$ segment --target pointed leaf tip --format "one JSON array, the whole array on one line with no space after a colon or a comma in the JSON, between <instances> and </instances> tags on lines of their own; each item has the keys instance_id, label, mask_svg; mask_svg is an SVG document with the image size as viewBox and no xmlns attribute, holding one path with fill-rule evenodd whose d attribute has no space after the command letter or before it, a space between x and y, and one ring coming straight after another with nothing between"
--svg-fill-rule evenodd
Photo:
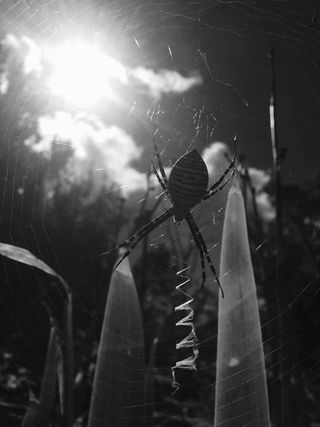
<instances>
[{"instance_id":1,"label":"pointed leaf tip","mask_svg":"<svg viewBox=\"0 0 320 427\"><path fill-rule=\"evenodd\" d=\"M142 316L138 297L128 258L125 258L114 271L112 275L105 312L99 347L90 408L88 427L99 427L106 425L116 427L128 425L135 427L144 425L143 417L145 412L144 403L144 377L145 373Z\"/></svg>"},{"instance_id":2,"label":"pointed leaf tip","mask_svg":"<svg viewBox=\"0 0 320 427\"><path fill-rule=\"evenodd\" d=\"M221 426L236 427L240 425L252 425L264 427L270 427L270 420L264 354L255 281L252 264L248 237L244 204L241 191L234 185L229 192L224 221L222 243L220 272L222 285L226 295L224 300L219 299L217 361L215 416L215 427Z\"/></svg>"},{"instance_id":3,"label":"pointed leaf tip","mask_svg":"<svg viewBox=\"0 0 320 427\"><path fill-rule=\"evenodd\" d=\"M125 257L121 262L116 268L115 271L116 273L116 271L120 273L126 277L132 279L132 275L129 262L128 257ZM122 254L123 253L119 252L119 258L121 258Z\"/></svg>"}]
</instances>

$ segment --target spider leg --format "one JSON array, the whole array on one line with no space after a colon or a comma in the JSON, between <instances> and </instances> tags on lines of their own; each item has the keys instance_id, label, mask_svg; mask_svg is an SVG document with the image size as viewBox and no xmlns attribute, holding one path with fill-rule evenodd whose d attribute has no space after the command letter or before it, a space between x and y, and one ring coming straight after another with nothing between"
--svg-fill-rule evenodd
<instances>
[{"instance_id":1,"label":"spider leg","mask_svg":"<svg viewBox=\"0 0 320 427\"><path fill-rule=\"evenodd\" d=\"M225 182L223 186L227 183L235 168L235 166L237 155L237 146L235 141L235 151L234 156L232 160L229 165L219 179L212 185L208 188L207 193L207 194L211 193L217 188L222 184L225 178L231 170L232 172L231 174Z\"/></svg>"},{"instance_id":2,"label":"spider leg","mask_svg":"<svg viewBox=\"0 0 320 427\"><path fill-rule=\"evenodd\" d=\"M198 227L191 213L189 213L185 218L192 232L196 235L199 242L201 246L201 249L203 254L206 258L210 268L216 279L222 295L222 299L224 296L224 292L223 290L219 279L208 252L206 244ZM202 286L203 288L203 284L202 282Z\"/></svg>"},{"instance_id":3,"label":"spider leg","mask_svg":"<svg viewBox=\"0 0 320 427\"><path fill-rule=\"evenodd\" d=\"M194 227L193 226L190 221L189 217L187 217L185 218L188 224L193 237L195 243L199 251L201 263L202 275L202 280L201 289L202 289L205 283L206 277L206 273L204 259L204 251L200 242L197 234Z\"/></svg>"},{"instance_id":4,"label":"spider leg","mask_svg":"<svg viewBox=\"0 0 320 427\"><path fill-rule=\"evenodd\" d=\"M167 185L167 180L164 169L163 172L164 175L161 176L165 176L166 182L163 179L159 174L153 162L151 162L152 166L152 170L154 173L159 183L164 191L164 192L167 196L169 200L171 200L171 196L168 190Z\"/></svg>"},{"instance_id":5,"label":"spider leg","mask_svg":"<svg viewBox=\"0 0 320 427\"><path fill-rule=\"evenodd\" d=\"M162 178L160 176L153 162L151 162L152 166L152 170L156 177L158 181L165 193L169 196L169 193L166 185Z\"/></svg>"},{"instance_id":6,"label":"spider leg","mask_svg":"<svg viewBox=\"0 0 320 427\"><path fill-rule=\"evenodd\" d=\"M127 257L134 248L141 240L144 237L156 228L162 223L173 215L173 208L169 208L163 213L141 228L138 232L128 239L119 245L118 248L127 247L127 249L124 254L120 256L113 269L113 272L117 268L122 261Z\"/></svg>"},{"instance_id":7,"label":"spider leg","mask_svg":"<svg viewBox=\"0 0 320 427\"><path fill-rule=\"evenodd\" d=\"M225 185L229 182L234 173L234 169L232 172L226 180L218 187L214 190L210 190L210 188L201 199L201 203L202 202L208 199L223 189Z\"/></svg>"},{"instance_id":8,"label":"spider leg","mask_svg":"<svg viewBox=\"0 0 320 427\"><path fill-rule=\"evenodd\" d=\"M153 142L154 150L158 163L158 164L162 179L166 187L168 186L168 180L165 172L163 167L159 151L155 141L155 137L157 130L156 128L153 133Z\"/></svg>"}]
</instances>

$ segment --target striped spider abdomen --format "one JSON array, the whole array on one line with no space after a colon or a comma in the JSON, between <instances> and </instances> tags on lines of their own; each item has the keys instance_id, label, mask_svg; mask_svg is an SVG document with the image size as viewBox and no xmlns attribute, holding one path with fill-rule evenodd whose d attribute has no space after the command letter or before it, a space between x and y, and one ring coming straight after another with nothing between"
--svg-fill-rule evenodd
<instances>
[{"instance_id":1,"label":"striped spider abdomen","mask_svg":"<svg viewBox=\"0 0 320 427\"><path fill-rule=\"evenodd\" d=\"M173 166L168 180L168 191L170 195L173 206L175 220L180 221L187 216L190 211L190 209L200 202L207 190L208 184L208 171L206 165L197 150L194 149L182 156Z\"/></svg>"}]
</instances>

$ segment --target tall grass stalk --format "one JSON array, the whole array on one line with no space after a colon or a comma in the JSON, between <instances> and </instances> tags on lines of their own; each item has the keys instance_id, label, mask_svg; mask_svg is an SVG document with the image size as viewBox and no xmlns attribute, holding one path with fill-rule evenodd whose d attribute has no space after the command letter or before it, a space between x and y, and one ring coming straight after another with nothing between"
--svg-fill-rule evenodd
<instances>
[{"instance_id":1,"label":"tall grass stalk","mask_svg":"<svg viewBox=\"0 0 320 427\"><path fill-rule=\"evenodd\" d=\"M220 272L221 282L225 294L225 298L219 300L218 328L217 369L216 384L215 427L221 426L226 427L252 426L267 427L271 425L270 420L263 347L256 289L250 253L244 204L241 192L235 185L229 192L223 230Z\"/></svg>"},{"instance_id":2,"label":"tall grass stalk","mask_svg":"<svg viewBox=\"0 0 320 427\"><path fill-rule=\"evenodd\" d=\"M38 409L38 403L35 398L30 399L29 397L29 402L24 416L22 422L21 427L34 427L37 419Z\"/></svg>"},{"instance_id":3,"label":"tall grass stalk","mask_svg":"<svg viewBox=\"0 0 320 427\"><path fill-rule=\"evenodd\" d=\"M276 416L280 427L285 427L284 415L285 407L285 400L284 391L285 387L283 374L286 369L283 365L283 343L284 339L282 335L283 327L283 320L281 314L280 298L281 292L280 263L280 254L282 246L282 237L283 233L282 218L282 196L281 173L281 162L279 156L278 129L277 124L277 96L276 73L275 54L273 48L269 54L271 69L271 79L272 77L269 109L270 119L270 130L272 151L274 191L275 196L276 214L275 239L275 259L274 292L274 299L272 302L274 309L273 317L277 319L276 330L273 335L274 360L273 364L273 368L275 380L274 394L278 396L276 400Z\"/></svg>"},{"instance_id":4,"label":"tall grass stalk","mask_svg":"<svg viewBox=\"0 0 320 427\"><path fill-rule=\"evenodd\" d=\"M73 311L72 306L72 297L71 292L68 292L67 299L65 303L64 312L64 329L65 333L64 342L64 358L65 362L64 366L65 398L65 415L64 413L65 425L68 427L73 427L74 411L74 369L73 346L73 334L72 315Z\"/></svg>"},{"instance_id":5,"label":"tall grass stalk","mask_svg":"<svg viewBox=\"0 0 320 427\"><path fill-rule=\"evenodd\" d=\"M144 345L142 322L142 316L135 285L130 268L128 259L124 259L112 275L106 307L97 358L96 370L93 385L88 427L103 427L107 426L118 427L140 427L144 425L144 404L145 382Z\"/></svg>"},{"instance_id":6,"label":"tall grass stalk","mask_svg":"<svg viewBox=\"0 0 320 427\"><path fill-rule=\"evenodd\" d=\"M52 325L50 333L47 354L44 372L42 378L40 395L36 419L35 423L35 427L49 427L54 406L55 400L57 380L57 370L59 358L58 345L58 336L56 330Z\"/></svg>"}]
</instances>

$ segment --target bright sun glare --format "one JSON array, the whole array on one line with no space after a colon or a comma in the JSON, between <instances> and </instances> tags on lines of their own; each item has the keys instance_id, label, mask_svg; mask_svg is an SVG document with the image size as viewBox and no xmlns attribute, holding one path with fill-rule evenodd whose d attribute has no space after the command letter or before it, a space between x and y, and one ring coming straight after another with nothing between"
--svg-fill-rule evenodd
<instances>
[{"instance_id":1,"label":"bright sun glare","mask_svg":"<svg viewBox=\"0 0 320 427\"><path fill-rule=\"evenodd\" d=\"M46 57L53 66L53 72L48 82L48 85L54 95L61 96L69 102L76 105L88 106L92 105L103 98L115 98L116 94L114 93L112 85L115 80L125 83L126 75L125 68L115 60L98 49L98 47L79 40L75 40L66 42L58 47L48 49L46 53Z\"/></svg>"}]
</instances>

